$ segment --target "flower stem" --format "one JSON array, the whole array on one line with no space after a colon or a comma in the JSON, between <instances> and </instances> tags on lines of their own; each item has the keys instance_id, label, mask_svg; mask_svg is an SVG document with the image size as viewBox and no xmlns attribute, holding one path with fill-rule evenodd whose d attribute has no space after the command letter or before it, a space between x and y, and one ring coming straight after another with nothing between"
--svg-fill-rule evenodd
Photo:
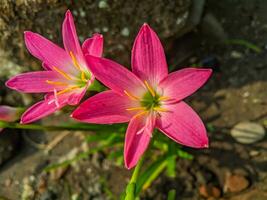
<instances>
[{"instance_id":1,"label":"flower stem","mask_svg":"<svg viewBox=\"0 0 267 200\"><path fill-rule=\"evenodd\" d=\"M119 130L124 127L121 124L107 125L89 124L75 123L64 125L59 125L55 126L49 125L29 124L12 123L1 121L0 122L0 128L20 129L29 130L51 131L66 130L79 130L96 131L100 130L105 131L103 130L113 131L117 131Z\"/></svg>"},{"instance_id":2,"label":"flower stem","mask_svg":"<svg viewBox=\"0 0 267 200\"><path fill-rule=\"evenodd\" d=\"M128 184L126 188L126 193L125 200L135 200L136 190L136 185L137 181L141 168L141 167L143 164L144 159L145 155L143 155L139 160L135 168L129 183Z\"/></svg>"}]
</instances>

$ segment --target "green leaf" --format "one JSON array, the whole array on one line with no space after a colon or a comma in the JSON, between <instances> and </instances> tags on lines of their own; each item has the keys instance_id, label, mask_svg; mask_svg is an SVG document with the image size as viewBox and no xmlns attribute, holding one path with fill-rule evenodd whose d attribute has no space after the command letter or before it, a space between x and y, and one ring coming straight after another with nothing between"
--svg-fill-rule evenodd
<instances>
[{"instance_id":1,"label":"green leaf","mask_svg":"<svg viewBox=\"0 0 267 200\"><path fill-rule=\"evenodd\" d=\"M138 194L140 193L142 189L147 189L151 184L161 173L166 167L167 165L167 158L166 156L162 156L154 162L141 174L139 180L138 178L137 185L136 194Z\"/></svg>"},{"instance_id":2,"label":"green leaf","mask_svg":"<svg viewBox=\"0 0 267 200\"><path fill-rule=\"evenodd\" d=\"M245 40L239 39L228 39L230 40L226 40L225 43L228 44L233 44L240 45L252 50L257 53L261 53L262 51L262 49L254 44L252 44L252 43Z\"/></svg>"},{"instance_id":3,"label":"green leaf","mask_svg":"<svg viewBox=\"0 0 267 200\"><path fill-rule=\"evenodd\" d=\"M190 154L186 152L181 149L177 149L177 154L180 158L189 159L187 160L192 160L194 158L193 155Z\"/></svg>"},{"instance_id":4,"label":"green leaf","mask_svg":"<svg viewBox=\"0 0 267 200\"><path fill-rule=\"evenodd\" d=\"M167 176L172 178L176 177L176 160L177 156L175 155L171 155L173 156L169 156L167 159L167 169L166 173L167 171Z\"/></svg>"},{"instance_id":5,"label":"green leaf","mask_svg":"<svg viewBox=\"0 0 267 200\"><path fill-rule=\"evenodd\" d=\"M175 200L176 198L176 191L177 190L173 189L168 192L168 196L167 200Z\"/></svg>"}]
</instances>

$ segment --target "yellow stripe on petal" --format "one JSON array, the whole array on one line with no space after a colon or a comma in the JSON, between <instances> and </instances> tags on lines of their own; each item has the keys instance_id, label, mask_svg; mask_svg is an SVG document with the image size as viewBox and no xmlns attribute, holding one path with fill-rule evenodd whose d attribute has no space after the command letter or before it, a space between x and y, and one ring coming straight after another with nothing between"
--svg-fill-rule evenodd
<instances>
[{"instance_id":1,"label":"yellow stripe on petal","mask_svg":"<svg viewBox=\"0 0 267 200\"><path fill-rule=\"evenodd\" d=\"M63 76L64 77L69 80L73 80L68 74L54 66L53 69Z\"/></svg>"},{"instance_id":2,"label":"yellow stripe on petal","mask_svg":"<svg viewBox=\"0 0 267 200\"><path fill-rule=\"evenodd\" d=\"M166 96L162 96L157 99L160 101L169 100L170 98Z\"/></svg>"},{"instance_id":3,"label":"yellow stripe on petal","mask_svg":"<svg viewBox=\"0 0 267 200\"><path fill-rule=\"evenodd\" d=\"M82 69L77 60L72 51L70 51L70 55L74 65L78 70L82 71Z\"/></svg>"},{"instance_id":4,"label":"yellow stripe on petal","mask_svg":"<svg viewBox=\"0 0 267 200\"><path fill-rule=\"evenodd\" d=\"M69 84L63 82L55 81L46 80L46 83L53 85L66 86Z\"/></svg>"},{"instance_id":5,"label":"yellow stripe on petal","mask_svg":"<svg viewBox=\"0 0 267 200\"><path fill-rule=\"evenodd\" d=\"M133 95L125 90L124 91L124 92L130 99L140 101L140 98L137 97Z\"/></svg>"},{"instance_id":6,"label":"yellow stripe on petal","mask_svg":"<svg viewBox=\"0 0 267 200\"><path fill-rule=\"evenodd\" d=\"M66 93L73 90L80 88L79 86L71 86L73 87L69 87L65 89L58 92L57 91L57 95L62 95L60 94Z\"/></svg>"},{"instance_id":7,"label":"yellow stripe on petal","mask_svg":"<svg viewBox=\"0 0 267 200\"><path fill-rule=\"evenodd\" d=\"M87 82L85 75L85 73L86 72L82 71L81 76L82 81Z\"/></svg>"},{"instance_id":8,"label":"yellow stripe on petal","mask_svg":"<svg viewBox=\"0 0 267 200\"><path fill-rule=\"evenodd\" d=\"M163 112L167 112L168 110L164 108L158 107L154 107L153 110Z\"/></svg>"},{"instance_id":9,"label":"yellow stripe on petal","mask_svg":"<svg viewBox=\"0 0 267 200\"><path fill-rule=\"evenodd\" d=\"M125 110L130 111L143 110L147 109L144 107L131 107L133 108L128 108Z\"/></svg>"},{"instance_id":10,"label":"yellow stripe on petal","mask_svg":"<svg viewBox=\"0 0 267 200\"><path fill-rule=\"evenodd\" d=\"M133 116L133 118L135 118L139 117L148 113L148 111L142 111L144 112L140 112Z\"/></svg>"},{"instance_id":11,"label":"yellow stripe on petal","mask_svg":"<svg viewBox=\"0 0 267 200\"><path fill-rule=\"evenodd\" d=\"M151 86L149 85L147 81L144 81L145 85L153 97L157 96L156 95L155 92Z\"/></svg>"}]
</instances>

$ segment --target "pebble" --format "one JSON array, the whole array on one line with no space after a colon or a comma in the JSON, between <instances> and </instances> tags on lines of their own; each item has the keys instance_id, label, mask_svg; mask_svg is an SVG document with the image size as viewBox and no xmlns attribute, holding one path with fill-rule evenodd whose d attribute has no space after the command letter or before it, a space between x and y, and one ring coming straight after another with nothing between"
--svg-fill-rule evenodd
<instances>
[{"instance_id":1,"label":"pebble","mask_svg":"<svg viewBox=\"0 0 267 200\"><path fill-rule=\"evenodd\" d=\"M12 179L6 179L4 183L5 188L6 187L10 187L12 184Z\"/></svg>"},{"instance_id":2,"label":"pebble","mask_svg":"<svg viewBox=\"0 0 267 200\"><path fill-rule=\"evenodd\" d=\"M235 175L229 174L227 174L226 177L224 187L224 191L227 192L239 192L244 190L249 187L249 182L246 177L245 177L241 175L233 174Z\"/></svg>"},{"instance_id":3,"label":"pebble","mask_svg":"<svg viewBox=\"0 0 267 200\"><path fill-rule=\"evenodd\" d=\"M255 150L251 150L249 153L249 154L251 157L255 157L261 154L260 153L260 152Z\"/></svg>"},{"instance_id":4,"label":"pebble","mask_svg":"<svg viewBox=\"0 0 267 200\"><path fill-rule=\"evenodd\" d=\"M245 144L250 144L255 143L259 141L264 138L265 134L265 131L263 126L257 123L251 122L241 122L237 124L231 129L231 135L234 139L240 143Z\"/></svg>"},{"instance_id":5,"label":"pebble","mask_svg":"<svg viewBox=\"0 0 267 200\"><path fill-rule=\"evenodd\" d=\"M207 198L219 198L221 196L221 192L219 188L216 187L211 184L207 184L209 185L201 185L199 188L199 194L204 197Z\"/></svg>"},{"instance_id":6,"label":"pebble","mask_svg":"<svg viewBox=\"0 0 267 200\"><path fill-rule=\"evenodd\" d=\"M243 193L237 196L234 196L228 200L266 200L267 198L267 193L266 191L262 191L257 188L256 189L249 191L245 193Z\"/></svg>"},{"instance_id":7,"label":"pebble","mask_svg":"<svg viewBox=\"0 0 267 200\"><path fill-rule=\"evenodd\" d=\"M243 57L243 54L240 52L236 51L232 51L230 55L232 58L239 59Z\"/></svg>"}]
</instances>

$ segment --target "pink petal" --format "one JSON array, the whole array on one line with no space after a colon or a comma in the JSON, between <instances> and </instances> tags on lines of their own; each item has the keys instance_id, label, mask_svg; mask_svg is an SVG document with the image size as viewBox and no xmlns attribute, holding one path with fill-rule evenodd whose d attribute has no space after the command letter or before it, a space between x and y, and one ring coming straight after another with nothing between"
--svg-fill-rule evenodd
<instances>
[{"instance_id":1,"label":"pink petal","mask_svg":"<svg viewBox=\"0 0 267 200\"><path fill-rule=\"evenodd\" d=\"M92 38L89 38L85 40L82 46L82 49L85 56L87 54L98 57L102 57L103 49L103 36L100 34L94 34Z\"/></svg>"},{"instance_id":2,"label":"pink petal","mask_svg":"<svg viewBox=\"0 0 267 200\"><path fill-rule=\"evenodd\" d=\"M90 98L84 102L72 113L72 117L80 121L91 123L106 124L119 123L128 122L132 116L130 111L125 110L130 107L131 107L131 102L129 102L128 98L127 98L116 93L110 90L108 91L102 92Z\"/></svg>"},{"instance_id":3,"label":"pink petal","mask_svg":"<svg viewBox=\"0 0 267 200\"><path fill-rule=\"evenodd\" d=\"M60 90L66 87L62 85L48 84L47 81L53 81L58 82L56 81L64 82L64 80L61 80L55 72L51 71L39 71L35 72L31 72L20 74L16 76L13 77L6 82L6 86L10 88L21 92L30 93L42 93L51 92L55 89Z\"/></svg>"},{"instance_id":4,"label":"pink petal","mask_svg":"<svg viewBox=\"0 0 267 200\"><path fill-rule=\"evenodd\" d=\"M67 104L65 100L60 98L58 100L58 106L53 99L53 95L47 95L45 99L45 100L39 102L30 107L28 110L24 112L21 118L21 123L23 123L24 124L33 122L49 115L52 114L63 107Z\"/></svg>"},{"instance_id":5,"label":"pink petal","mask_svg":"<svg viewBox=\"0 0 267 200\"><path fill-rule=\"evenodd\" d=\"M157 128L169 137L175 141L183 145L195 148L203 148L208 147L208 139L205 127L198 115L194 112L192 108L185 103L181 101L181 102L173 104L168 105L167 104L165 108L169 110L169 111L161 113L161 117L157 121Z\"/></svg>"},{"instance_id":6,"label":"pink petal","mask_svg":"<svg viewBox=\"0 0 267 200\"><path fill-rule=\"evenodd\" d=\"M67 52L68 53L72 52L76 57L78 60L83 55L79 41L78 37L77 36L76 30L74 22L73 17L70 11L68 10L65 15L65 18L62 27L62 31L63 41L65 49Z\"/></svg>"},{"instance_id":7,"label":"pink petal","mask_svg":"<svg viewBox=\"0 0 267 200\"><path fill-rule=\"evenodd\" d=\"M72 62L70 56L61 48L48 40L40 35L39 34L28 31L27 30L24 34L25 42L27 48L31 54L40 60L46 63L46 65L50 68L55 67L68 70L72 70L75 68L72 66Z\"/></svg>"},{"instance_id":8,"label":"pink petal","mask_svg":"<svg viewBox=\"0 0 267 200\"><path fill-rule=\"evenodd\" d=\"M51 69L49 65L48 67L48 63L47 65L44 61L42 64L42 66L43 68L48 71L51 70L52 70L52 67Z\"/></svg>"},{"instance_id":9,"label":"pink petal","mask_svg":"<svg viewBox=\"0 0 267 200\"><path fill-rule=\"evenodd\" d=\"M135 166L140 158L143 154L147 148L151 138L151 133L147 133L142 131L140 133L140 130L144 129L145 125L145 120L147 120L143 117L136 117L132 119L131 120L127 129L125 141L124 152L124 159L126 168L130 169Z\"/></svg>"},{"instance_id":10,"label":"pink petal","mask_svg":"<svg viewBox=\"0 0 267 200\"><path fill-rule=\"evenodd\" d=\"M157 85L157 83L167 76L168 70L164 50L158 37L156 33L145 23L140 30L135 40L134 45L132 51L132 70L139 78L143 80L147 80L153 85Z\"/></svg>"},{"instance_id":11,"label":"pink petal","mask_svg":"<svg viewBox=\"0 0 267 200\"><path fill-rule=\"evenodd\" d=\"M87 90L88 87L84 87L84 88L77 89L73 92L69 93L67 97L65 98L68 98L68 104L70 105L74 105L72 106L79 104L79 103L85 94Z\"/></svg>"},{"instance_id":12,"label":"pink petal","mask_svg":"<svg viewBox=\"0 0 267 200\"><path fill-rule=\"evenodd\" d=\"M131 72L124 67L115 62L108 59L95 57L94 56L86 55L86 57L87 63L92 72L98 80L99 80L104 84L111 89L120 93L120 94L124 94L125 90L137 96L142 94L145 92L145 88L143 84L139 78L137 77Z\"/></svg>"},{"instance_id":13,"label":"pink petal","mask_svg":"<svg viewBox=\"0 0 267 200\"><path fill-rule=\"evenodd\" d=\"M164 96L170 97L173 98L178 101L181 100L195 92L198 89L208 80L213 70L209 69L200 69L190 68L186 68L172 73L167 76L169 77L165 78L162 82L160 82L159 86L164 92Z\"/></svg>"}]
</instances>

